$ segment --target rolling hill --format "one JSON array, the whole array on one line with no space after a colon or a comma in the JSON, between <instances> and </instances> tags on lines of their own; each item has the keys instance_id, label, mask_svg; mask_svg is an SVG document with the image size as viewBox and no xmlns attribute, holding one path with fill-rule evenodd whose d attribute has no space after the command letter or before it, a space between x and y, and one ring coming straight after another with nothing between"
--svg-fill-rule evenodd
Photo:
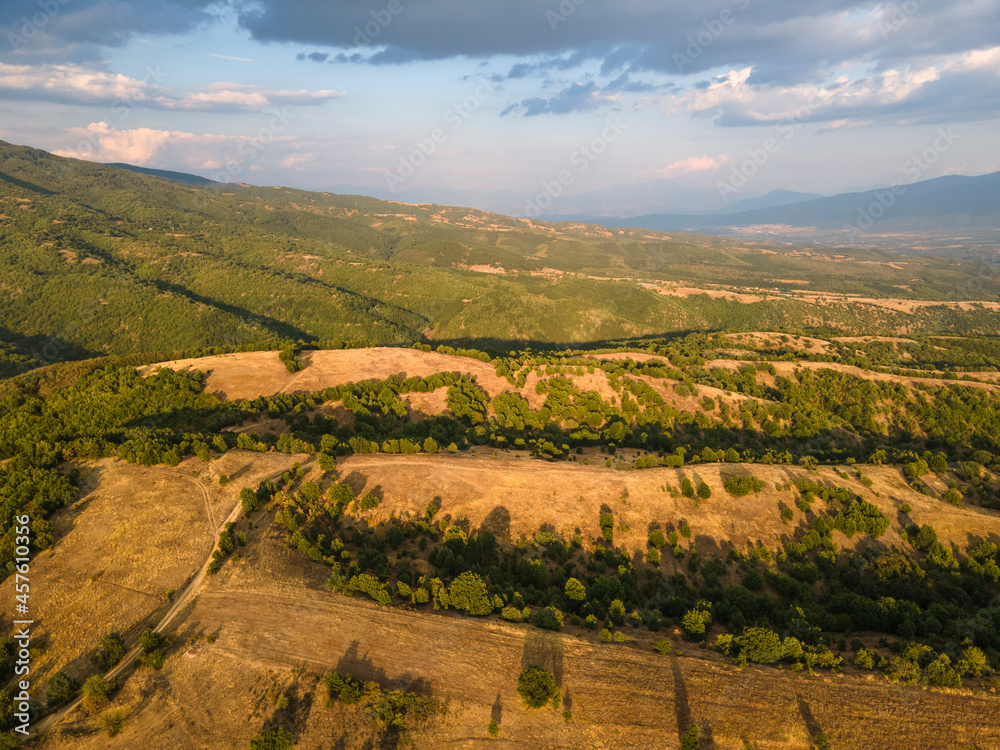
<instances>
[{"instance_id":1,"label":"rolling hill","mask_svg":"<svg viewBox=\"0 0 1000 750\"><path fill-rule=\"evenodd\" d=\"M192 186L117 168L61 158L33 149L2 144L0 148L0 298L0 372L12 373L43 364L90 356L255 346L282 341L357 341L403 344L421 340L502 348L533 343L598 341L697 330L826 327L857 334L929 331L996 331L1000 273L981 264L902 258L887 252L756 245L737 240L570 223L546 224L456 207L396 204L360 197L233 185ZM872 304L886 298L903 300L898 305Z\"/></svg>"}]
</instances>

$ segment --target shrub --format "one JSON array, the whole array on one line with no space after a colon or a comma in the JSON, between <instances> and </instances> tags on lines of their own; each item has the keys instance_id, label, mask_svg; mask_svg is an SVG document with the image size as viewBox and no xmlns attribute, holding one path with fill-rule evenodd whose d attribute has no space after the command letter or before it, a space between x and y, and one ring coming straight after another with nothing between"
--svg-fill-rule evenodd
<instances>
[{"instance_id":1,"label":"shrub","mask_svg":"<svg viewBox=\"0 0 1000 750\"><path fill-rule=\"evenodd\" d=\"M144 666L153 670L160 670L165 662L165 655L162 649L158 649L148 653L142 657L141 656L140 663Z\"/></svg>"},{"instance_id":2,"label":"shrub","mask_svg":"<svg viewBox=\"0 0 1000 750\"><path fill-rule=\"evenodd\" d=\"M612 641L612 636L611 631L605 628L600 631L599 636L600 640L604 643L608 643Z\"/></svg>"},{"instance_id":3,"label":"shrub","mask_svg":"<svg viewBox=\"0 0 1000 750\"><path fill-rule=\"evenodd\" d=\"M960 675L980 676L987 663L986 657L983 651L977 647L970 647L963 650L961 654L961 658L957 665L957 670Z\"/></svg>"},{"instance_id":4,"label":"shrub","mask_svg":"<svg viewBox=\"0 0 1000 750\"><path fill-rule=\"evenodd\" d=\"M672 646L669 640L661 638L653 642L652 647L654 651L663 654L670 654L672 651Z\"/></svg>"},{"instance_id":5,"label":"shrub","mask_svg":"<svg viewBox=\"0 0 1000 750\"><path fill-rule=\"evenodd\" d=\"M487 726L487 732L489 736L494 738L499 735L500 729L498 722L494 719L489 722Z\"/></svg>"},{"instance_id":6,"label":"shrub","mask_svg":"<svg viewBox=\"0 0 1000 750\"><path fill-rule=\"evenodd\" d=\"M108 737L113 737L120 733L124 725L125 717L125 712L120 709L107 712L101 716L99 723L100 727L104 730Z\"/></svg>"},{"instance_id":7,"label":"shrub","mask_svg":"<svg viewBox=\"0 0 1000 750\"><path fill-rule=\"evenodd\" d=\"M53 707L59 706L69 701L80 687L80 683L72 677L61 672L59 672L50 679L47 686L47 702L48 706Z\"/></svg>"},{"instance_id":8,"label":"shrub","mask_svg":"<svg viewBox=\"0 0 1000 750\"><path fill-rule=\"evenodd\" d=\"M663 531L659 529L655 529L649 533L648 542L650 546L657 549L661 549L666 545L667 541L666 537Z\"/></svg>"},{"instance_id":9,"label":"shrub","mask_svg":"<svg viewBox=\"0 0 1000 750\"><path fill-rule=\"evenodd\" d=\"M112 632L105 635L101 638L97 649L92 657L93 661L104 671L109 670L118 664L127 652L123 636L117 632Z\"/></svg>"},{"instance_id":10,"label":"shrub","mask_svg":"<svg viewBox=\"0 0 1000 750\"><path fill-rule=\"evenodd\" d=\"M695 494L695 492L693 484L689 478L683 478L681 486L681 492L684 497L693 498Z\"/></svg>"},{"instance_id":11,"label":"shrub","mask_svg":"<svg viewBox=\"0 0 1000 750\"><path fill-rule=\"evenodd\" d=\"M564 623L563 613L558 609L551 606L536 610L530 617L530 620L536 627L553 630L562 630Z\"/></svg>"},{"instance_id":12,"label":"shrub","mask_svg":"<svg viewBox=\"0 0 1000 750\"><path fill-rule=\"evenodd\" d=\"M692 640L700 640L705 637L707 626L712 622L711 608L711 604L702 600L696 607L686 612L682 619L682 627L686 637Z\"/></svg>"},{"instance_id":13,"label":"shrub","mask_svg":"<svg viewBox=\"0 0 1000 750\"><path fill-rule=\"evenodd\" d=\"M623 625L626 611L624 604L620 599L614 599L609 606L608 613L608 617L615 625Z\"/></svg>"},{"instance_id":14,"label":"shrub","mask_svg":"<svg viewBox=\"0 0 1000 750\"><path fill-rule=\"evenodd\" d=\"M371 493L367 493L357 501L360 509L360 510L365 511L371 510L377 507L380 503L380 499Z\"/></svg>"},{"instance_id":15,"label":"shrub","mask_svg":"<svg viewBox=\"0 0 1000 750\"><path fill-rule=\"evenodd\" d=\"M853 663L856 668L868 670L874 669L875 665L875 654L864 648L862 648L857 650Z\"/></svg>"},{"instance_id":16,"label":"shrub","mask_svg":"<svg viewBox=\"0 0 1000 750\"><path fill-rule=\"evenodd\" d=\"M950 504L957 506L962 506L962 496L956 489L950 488L943 493L942 500Z\"/></svg>"},{"instance_id":17,"label":"shrub","mask_svg":"<svg viewBox=\"0 0 1000 750\"><path fill-rule=\"evenodd\" d=\"M733 476L725 480L724 485L725 490L730 494L736 497L741 497L746 496L752 493L758 493L764 489L765 483L755 477L747 475L748 476Z\"/></svg>"},{"instance_id":18,"label":"shrub","mask_svg":"<svg viewBox=\"0 0 1000 750\"><path fill-rule=\"evenodd\" d=\"M660 561L660 553L658 549L655 548L651 548L647 550L645 557L645 561L652 565L659 565Z\"/></svg>"},{"instance_id":19,"label":"shrub","mask_svg":"<svg viewBox=\"0 0 1000 750\"><path fill-rule=\"evenodd\" d=\"M521 612L517 607L509 607L502 608L501 615L504 620L518 622L522 620Z\"/></svg>"},{"instance_id":20,"label":"shrub","mask_svg":"<svg viewBox=\"0 0 1000 750\"><path fill-rule=\"evenodd\" d=\"M614 641L617 643L624 643L626 639L624 632L620 631L616 631L613 636Z\"/></svg>"},{"instance_id":21,"label":"shrub","mask_svg":"<svg viewBox=\"0 0 1000 750\"><path fill-rule=\"evenodd\" d=\"M690 723L680 738L681 742L681 750L698 750L700 746L700 733L696 724Z\"/></svg>"},{"instance_id":22,"label":"shrub","mask_svg":"<svg viewBox=\"0 0 1000 750\"><path fill-rule=\"evenodd\" d=\"M784 523L788 523L790 521L794 518L794 511L788 506L782 506L780 512L781 517Z\"/></svg>"},{"instance_id":23,"label":"shrub","mask_svg":"<svg viewBox=\"0 0 1000 750\"><path fill-rule=\"evenodd\" d=\"M294 747L292 737L283 727L273 727L272 728L261 732L251 739L249 745L249 750L290 750Z\"/></svg>"},{"instance_id":24,"label":"shrub","mask_svg":"<svg viewBox=\"0 0 1000 750\"><path fill-rule=\"evenodd\" d=\"M142 634L140 638L140 644L144 652L148 653L158 648L162 640L160 635L156 633L148 627Z\"/></svg>"},{"instance_id":25,"label":"shrub","mask_svg":"<svg viewBox=\"0 0 1000 750\"><path fill-rule=\"evenodd\" d=\"M541 708L549 704L557 705L561 696L554 679L553 675L544 669L536 666L531 666L522 671L518 677L517 684L517 691L526 706L530 708Z\"/></svg>"},{"instance_id":26,"label":"shrub","mask_svg":"<svg viewBox=\"0 0 1000 750\"><path fill-rule=\"evenodd\" d=\"M600 514L599 523L604 540L609 543L613 542L614 524L613 514L607 512Z\"/></svg>"},{"instance_id":27,"label":"shrub","mask_svg":"<svg viewBox=\"0 0 1000 750\"><path fill-rule=\"evenodd\" d=\"M698 483L697 492L698 497L704 500L707 500L711 498L712 493L711 489L708 484L703 481Z\"/></svg>"},{"instance_id":28,"label":"shrub","mask_svg":"<svg viewBox=\"0 0 1000 750\"><path fill-rule=\"evenodd\" d=\"M339 700L346 705L353 705L359 702L363 695L363 685L350 677L342 675L336 672L329 672L324 679L327 689L327 701L331 704Z\"/></svg>"},{"instance_id":29,"label":"shrub","mask_svg":"<svg viewBox=\"0 0 1000 750\"><path fill-rule=\"evenodd\" d=\"M107 680L101 675L92 675L85 683L83 689L83 703L85 711L92 714L104 708L109 701L111 696L117 688L117 682L113 679Z\"/></svg>"}]
</instances>

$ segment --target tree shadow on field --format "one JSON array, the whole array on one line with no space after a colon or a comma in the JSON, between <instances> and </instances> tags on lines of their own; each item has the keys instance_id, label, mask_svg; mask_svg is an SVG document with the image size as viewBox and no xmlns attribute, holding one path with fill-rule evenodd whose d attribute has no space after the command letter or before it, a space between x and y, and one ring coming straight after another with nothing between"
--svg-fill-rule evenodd
<instances>
[{"instance_id":1,"label":"tree shadow on field","mask_svg":"<svg viewBox=\"0 0 1000 750\"><path fill-rule=\"evenodd\" d=\"M498 691L496 699L491 709L491 719L497 723L498 725L502 723L502 715L503 711L500 693Z\"/></svg>"},{"instance_id":2,"label":"tree shadow on field","mask_svg":"<svg viewBox=\"0 0 1000 750\"><path fill-rule=\"evenodd\" d=\"M558 687L562 687L564 668L564 646L562 636L552 632L537 630L526 631L521 666L522 670L532 667L539 667L551 673Z\"/></svg>"},{"instance_id":3,"label":"tree shadow on field","mask_svg":"<svg viewBox=\"0 0 1000 750\"><path fill-rule=\"evenodd\" d=\"M805 724L811 740L814 742L821 737L825 738L826 736L807 703L800 693L797 698L799 712Z\"/></svg>"},{"instance_id":4,"label":"tree shadow on field","mask_svg":"<svg viewBox=\"0 0 1000 750\"><path fill-rule=\"evenodd\" d=\"M351 487L356 497L360 497L363 493L364 489L368 482L368 477L357 471L353 471L340 479L338 483Z\"/></svg>"},{"instance_id":5,"label":"tree shadow on field","mask_svg":"<svg viewBox=\"0 0 1000 750\"><path fill-rule=\"evenodd\" d=\"M680 665L679 658L676 654L670 657L671 667L674 685L674 708L677 725L678 737L682 737L690 725L694 723L686 683ZM711 726L704 718L699 726L700 739L699 748L706 750L714 750L716 746Z\"/></svg>"},{"instance_id":6,"label":"tree shadow on field","mask_svg":"<svg viewBox=\"0 0 1000 750\"><path fill-rule=\"evenodd\" d=\"M493 534L499 544L508 545L511 543L511 515L507 508L503 506L496 506L488 513L481 524L480 531L488 531Z\"/></svg>"},{"instance_id":7,"label":"tree shadow on field","mask_svg":"<svg viewBox=\"0 0 1000 750\"><path fill-rule=\"evenodd\" d=\"M425 678L415 678L409 672L391 678L382 668L376 666L368 654L360 655L360 640L354 640L338 661L334 669L338 673L366 681L372 681L377 683L384 689L400 689L410 692L414 692L426 697L432 697L432 691L430 681Z\"/></svg>"},{"instance_id":8,"label":"tree shadow on field","mask_svg":"<svg viewBox=\"0 0 1000 750\"><path fill-rule=\"evenodd\" d=\"M682 737L689 726L692 722L692 718L686 685L680 666L679 658L675 655L670 658L674 687L674 709L677 726L678 736Z\"/></svg>"}]
</instances>

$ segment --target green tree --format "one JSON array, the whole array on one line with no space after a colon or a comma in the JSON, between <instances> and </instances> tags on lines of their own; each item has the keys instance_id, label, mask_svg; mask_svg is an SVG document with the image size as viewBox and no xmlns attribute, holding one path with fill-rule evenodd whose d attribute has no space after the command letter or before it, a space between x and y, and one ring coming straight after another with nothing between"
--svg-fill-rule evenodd
<instances>
[{"instance_id":1,"label":"green tree","mask_svg":"<svg viewBox=\"0 0 1000 750\"><path fill-rule=\"evenodd\" d=\"M856 653L853 662L854 666L860 669L870 670L875 668L875 654L867 649L861 648Z\"/></svg>"},{"instance_id":2,"label":"green tree","mask_svg":"<svg viewBox=\"0 0 1000 750\"><path fill-rule=\"evenodd\" d=\"M741 648L740 653L749 661L765 664L777 662L785 655L780 636L768 628L753 627L745 630L743 634L734 640Z\"/></svg>"},{"instance_id":3,"label":"green tree","mask_svg":"<svg viewBox=\"0 0 1000 750\"><path fill-rule=\"evenodd\" d=\"M457 577L450 588L451 603L456 609L467 612L472 615L487 615L493 611L493 604L485 583L479 575L467 571Z\"/></svg>"},{"instance_id":4,"label":"green tree","mask_svg":"<svg viewBox=\"0 0 1000 750\"><path fill-rule=\"evenodd\" d=\"M560 692L551 673L540 667L532 666L523 670L518 677L517 684L517 691L526 706L530 708L541 708L550 704L557 705L560 696Z\"/></svg>"},{"instance_id":5,"label":"green tree","mask_svg":"<svg viewBox=\"0 0 1000 750\"><path fill-rule=\"evenodd\" d=\"M117 632L112 632L104 635L100 640L97 648L92 657L93 661L104 671L109 670L118 664L127 652L127 650L123 636Z\"/></svg>"},{"instance_id":6,"label":"green tree","mask_svg":"<svg viewBox=\"0 0 1000 750\"><path fill-rule=\"evenodd\" d=\"M698 485L697 490L697 494L700 499L706 500L711 498L712 493L711 489L708 484L701 480Z\"/></svg>"},{"instance_id":7,"label":"green tree","mask_svg":"<svg viewBox=\"0 0 1000 750\"><path fill-rule=\"evenodd\" d=\"M683 496L689 498L694 498L695 492L694 485L690 479L685 477L682 481L681 486L681 491Z\"/></svg>"},{"instance_id":8,"label":"green tree","mask_svg":"<svg viewBox=\"0 0 1000 750\"><path fill-rule=\"evenodd\" d=\"M648 540L649 545L657 549L662 549L666 544L667 540L663 531L657 528L653 530L649 533Z\"/></svg>"},{"instance_id":9,"label":"green tree","mask_svg":"<svg viewBox=\"0 0 1000 750\"><path fill-rule=\"evenodd\" d=\"M566 596L570 599L578 602L586 600L587 593L584 584L574 577L572 577L567 580L564 589Z\"/></svg>"},{"instance_id":10,"label":"green tree","mask_svg":"<svg viewBox=\"0 0 1000 750\"><path fill-rule=\"evenodd\" d=\"M83 685L83 705L86 712L92 714L96 713L104 708L109 701L111 696L117 688L117 682L113 679L106 679L101 675L92 675Z\"/></svg>"},{"instance_id":11,"label":"green tree","mask_svg":"<svg viewBox=\"0 0 1000 750\"><path fill-rule=\"evenodd\" d=\"M700 746L700 732L697 724L690 723L680 738L681 744L681 750L698 750Z\"/></svg>"},{"instance_id":12,"label":"green tree","mask_svg":"<svg viewBox=\"0 0 1000 750\"><path fill-rule=\"evenodd\" d=\"M961 654L957 667L959 674L971 676L975 677L980 676L987 663L987 659L983 651L977 647L973 646L964 649Z\"/></svg>"},{"instance_id":13,"label":"green tree","mask_svg":"<svg viewBox=\"0 0 1000 750\"><path fill-rule=\"evenodd\" d=\"M705 636L708 627L711 623L712 619L711 610L711 603L704 601L700 601L696 607L686 612L682 619L682 627L686 637L692 640L702 640Z\"/></svg>"},{"instance_id":14,"label":"green tree","mask_svg":"<svg viewBox=\"0 0 1000 750\"><path fill-rule=\"evenodd\" d=\"M59 672L50 679L47 686L47 702L49 707L56 707L68 702L74 695L80 686L79 682L72 677L61 672Z\"/></svg>"},{"instance_id":15,"label":"green tree","mask_svg":"<svg viewBox=\"0 0 1000 750\"><path fill-rule=\"evenodd\" d=\"M292 737L283 727L274 727L262 731L250 740L249 745L249 750L291 750L294 746Z\"/></svg>"},{"instance_id":16,"label":"green tree","mask_svg":"<svg viewBox=\"0 0 1000 750\"><path fill-rule=\"evenodd\" d=\"M145 653L149 653L159 647L162 641L161 636L148 627L140 637L140 645Z\"/></svg>"}]
</instances>

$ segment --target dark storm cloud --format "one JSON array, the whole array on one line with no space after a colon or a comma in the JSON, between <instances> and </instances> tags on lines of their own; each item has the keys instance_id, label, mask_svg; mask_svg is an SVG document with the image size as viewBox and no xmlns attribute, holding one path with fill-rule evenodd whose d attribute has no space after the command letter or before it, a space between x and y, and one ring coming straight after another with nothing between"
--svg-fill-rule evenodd
<instances>
[{"instance_id":1,"label":"dark storm cloud","mask_svg":"<svg viewBox=\"0 0 1000 750\"><path fill-rule=\"evenodd\" d=\"M213 17L206 9L209 4L201 0L1 0L0 5L0 59L21 61L42 60L50 62L94 59L100 57L102 48L122 46L138 34L156 35L187 32L201 24L211 21Z\"/></svg>"},{"instance_id":2,"label":"dark storm cloud","mask_svg":"<svg viewBox=\"0 0 1000 750\"><path fill-rule=\"evenodd\" d=\"M241 23L260 41L287 41L344 48L377 47L380 51L366 59L373 63L399 63L457 57L522 56L558 56L585 53L603 59L609 72L626 68L671 73L694 73L720 66L754 65L757 82L812 80L844 61L905 61L916 55L948 54L996 44L1000 36L1000 15L993 4L976 0L948 0L932 4L927 0L882 4L850 0L712 0L706 3L578 0L492 0L483 3L466 0L341 0L258 0L240 15ZM526 73L515 66L513 77Z\"/></svg>"}]
</instances>

